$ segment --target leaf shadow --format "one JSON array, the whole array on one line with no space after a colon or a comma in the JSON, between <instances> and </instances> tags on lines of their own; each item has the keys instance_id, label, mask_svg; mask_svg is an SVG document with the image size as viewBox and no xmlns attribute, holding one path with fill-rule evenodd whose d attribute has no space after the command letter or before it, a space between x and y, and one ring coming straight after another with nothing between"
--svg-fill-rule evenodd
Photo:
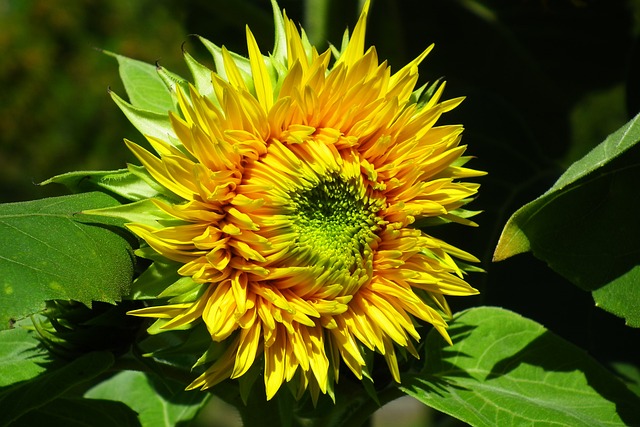
<instances>
[{"instance_id":1,"label":"leaf shadow","mask_svg":"<svg viewBox=\"0 0 640 427\"><path fill-rule=\"evenodd\" d=\"M471 375L465 370L460 368L457 363L457 359L464 358L472 359L472 356L459 349L456 345L452 346L448 345L437 333L434 332L429 335L426 345L424 367L416 377L412 377L420 381L420 389L428 393L432 393L442 397L446 396L453 389L464 391L470 390L458 382L457 380L470 379ZM470 335L477 326L471 325L457 324L453 323L448 330L451 340L455 343L463 343L465 338Z\"/></svg>"},{"instance_id":2,"label":"leaf shadow","mask_svg":"<svg viewBox=\"0 0 640 427\"><path fill-rule=\"evenodd\" d=\"M19 360L29 361L35 358L34 365L41 366L43 370L30 378L10 384L0 389L0 405L3 409L0 413L0 425L13 425L14 421L27 414L36 411L68 393L72 393L71 390L91 380L107 370L113 363L113 356L107 352L91 352L71 360L67 360L54 354L44 343L40 342L38 345L17 354ZM34 350L47 352L34 352Z\"/></svg>"},{"instance_id":3,"label":"leaf shadow","mask_svg":"<svg viewBox=\"0 0 640 427\"><path fill-rule=\"evenodd\" d=\"M568 342L549 331L545 331L518 352L495 363L485 380L486 381L507 375L522 365L530 365L540 367L546 372L567 372L578 371L583 374L588 384L603 398L615 404L617 413L627 426L640 426L640 413L637 408L640 404L640 399L631 391L620 380L581 349Z\"/></svg>"},{"instance_id":4,"label":"leaf shadow","mask_svg":"<svg viewBox=\"0 0 640 427\"><path fill-rule=\"evenodd\" d=\"M111 218L101 217L102 218L107 218L102 221L100 220L96 220L96 216L91 216L78 212L73 215L72 220L85 225L104 229L118 236L126 242L134 249L139 247L139 241L134 235L125 228L123 224L116 220L112 220Z\"/></svg>"},{"instance_id":5,"label":"leaf shadow","mask_svg":"<svg viewBox=\"0 0 640 427\"><path fill-rule=\"evenodd\" d=\"M468 387L462 385L456 380L472 378L469 374L457 368L452 364L444 364L443 367L445 370L446 374L421 374L418 378L420 381L420 389L425 392L437 395L440 397L444 397L450 394L452 389L460 391L471 391Z\"/></svg>"},{"instance_id":6,"label":"leaf shadow","mask_svg":"<svg viewBox=\"0 0 640 427\"><path fill-rule=\"evenodd\" d=\"M185 385L176 381L170 379L164 378L152 373L146 373L149 384L165 401L177 406L188 407L200 404L203 400L203 392L185 391ZM177 427L186 427L192 424L192 419L179 421L174 425Z\"/></svg>"},{"instance_id":7,"label":"leaf shadow","mask_svg":"<svg viewBox=\"0 0 640 427\"><path fill-rule=\"evenodd\" d=\"M28 332L35 338L31 338L38 341L31 347L25 348L12 356L14 359L22 361L33 361L33 364L41 368L41 372L34 376L25 380L12 383L0 387L0 401L4 393L12 389L15 389L36 380L65 365L68 362L57 356L46 343L46 342L38 337L36 332Z\"/></svg>"},{"instance_id":8,"label":"leaf shadow","mask_svg":"<svg viewBox=\"0 0 640 427\"><path fill-rule=\"evenodd\" d=\"M476 325L459 324L454 322L450 326L447 331L451 339L454 343L459 342L463 342L465 338L469 336L477 327ZM447 347L445 348L451 349L451 347Z\"/></svg>"}]
</instances>

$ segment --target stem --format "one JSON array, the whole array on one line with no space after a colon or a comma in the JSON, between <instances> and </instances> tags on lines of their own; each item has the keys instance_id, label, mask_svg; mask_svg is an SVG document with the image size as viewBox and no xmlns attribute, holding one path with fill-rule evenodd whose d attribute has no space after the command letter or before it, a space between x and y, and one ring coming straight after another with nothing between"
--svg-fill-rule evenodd
<instances>
[{"instance_id":1,"label":"stem","mask_svg":"<svg viewBox=\"0 0 640 427\"><path fill-rule=\"evenodd\" d=\"M320 47L325 45L327 41L327 36L328 16L330 0L305 0L304 17L304 27L311 44Z\"/></svg>"},{"instance_id":2,"label":"stem","mask_svg":"<svg viewBox=\"0 0 640 427\"><path fill-rule=\"evenodd\" d=\"M274 426L281 425L280 415L277 403L275 400L265 401L256 401L256 399L249 399L245 407L241 401L236 406L240 413L244 427L257 427L273 425Z\"/></svg>"}]
</instances>

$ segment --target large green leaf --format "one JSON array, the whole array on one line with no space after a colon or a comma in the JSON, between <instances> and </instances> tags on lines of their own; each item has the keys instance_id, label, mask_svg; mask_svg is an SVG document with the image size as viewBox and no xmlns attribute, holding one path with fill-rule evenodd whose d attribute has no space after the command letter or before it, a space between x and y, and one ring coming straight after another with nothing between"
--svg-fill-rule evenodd
<instances>
[{"instance_id":1,"label":"large green leaf","mask_svg":"<svg viewBox=\"0 0 640 427\"><path fill-rule=\"evenodd\" d=\"M19 382L0 389L0 405L3 409L0 413L0 425L4 426L32 411L37 410L62 395L73 387L97 377L113 364L113 357L111 353L105 352L93 352L84 355L64 365L54 367L48 366L46 371L28 381ZM29 362L24 360L27 358L23 356L15 360L12 364L16 369L20 369L24 366L28 366ZM9 332L0 332L0 334L6 334Z\"/></svg>"},{"instance_id":2,"label":"large green leaf","mask_svg":"<svg viewBox=\"0 0 640 427\"><path fill-rule=\"evenodd\" d=\"M639 197L640 164L637 160L640 149L636 144L640 139L640 115L636 117L614 133L582 159L574 163L544 195L520 208L509 220L505 226L494 254L494 260L502 260L519 253L530 251L537 257L547 262L550 267L584 290L592 291L597 305L625 319L628 325L640 328L640 289L637 285L640 275L638 254L640 250L640 224L637 220L637 210Z\"/></svg>"},{"instance_id":3,"label":"large green leaf","mask_svg":"<svg viewBox=\"0 0 640 427\"><path fill-rule=\"evenodd\" d=\"M208 400L210 394L197 391L184 391L184 385L167 379L161 379L155 375L136 371L123 371L92 388L85 394L86 398L113 400L125 403L137 412L142 426L155 427L171 427L190 420L194 418L200 409Z\"/></svg>"},{"instance_id":4,"label":"large green leaf","mask_svg":"<svg viewBox=\"0 0 640 427\"><path fill-rule=\"evenodd\" d=\"M45 300L75 300L90 306L92 301L114 303L129 292L133 271L133 259L131 247L126 238L108 228L80 221L95 221L95 217L86 217L77 213L86 210L118 205L116 200L102 193L82 193L82 194L0 205L0 329L8 328L12 321L43 310Z\"/></svg>"},{"instance_id":5,"label":"large green leaf","mask_svg":"<svg viewBox=\"0 0 640 427\"><path fill-rule=\"evenodd\" d=\"M616 377L578 348L547 330L542 326L513 312L491 307L469 309L455 316L450 329L454 345L449 347L436 332L432 331L426 339L425 371L417 375L403 377L402 390L430 406L475 426L553 425L577 427L640 425L640 398L634 394Z\"/></svg>"}]
</instances>

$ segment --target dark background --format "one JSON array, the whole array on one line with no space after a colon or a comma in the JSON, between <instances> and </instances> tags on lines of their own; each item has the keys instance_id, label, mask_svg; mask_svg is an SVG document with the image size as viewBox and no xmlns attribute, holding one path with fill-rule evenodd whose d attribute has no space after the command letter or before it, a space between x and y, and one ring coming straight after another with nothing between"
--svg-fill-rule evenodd
<instances>
[{"instance_id":1,"label":"dark background","mask_svg":"<svg viewBox=\"0 0 640 427\"><path fill-rule=\"evenodd\" d=\"M445 122L464 124L467 153L477 157L470 166L490 172L480 180L480 196L469 208L485 211L475 219L481 227L444 226L432 232L479 256L486 274L473 274L469 281L483 292L479 297L452 300L455 311L474 305L495 305L511 309L535 320L579 346L606 364L617 360L636 362L626 344L638 339L638 331L624 326L623 321L594 307L591 296L570 284L527 253L493 265L490 259L502 227L514 210L547 190L566 167L640 111L640 51L638 47L640 0L373 0L367 40L396 71L433 42L437 46L421 66L421 84L445 76L447 83L446 97L467 96L463 105L443 118ZM203 62L211 65L210 58L189 34L199 34L238 53L246 53L244 26L249 23L264 53L273 46L272 12L268 0L139 0L135 2L99 0L0 0L0 202L10 202L63 194L63 188L35 186L50 176L73 170L119 169L132 159L121 139L142 140L106 94L109 87L124 96L115 60L93 48L102 48L149 62L156 62L187 77L181 54L182 45ZM345 27L355 25L359 7L355 0L279 1L290 17L311 29L310 38L323 49L325 38L338 45ZM318 6L327 4L327 20L318 24Z\"/></svg>"}]
</instances>

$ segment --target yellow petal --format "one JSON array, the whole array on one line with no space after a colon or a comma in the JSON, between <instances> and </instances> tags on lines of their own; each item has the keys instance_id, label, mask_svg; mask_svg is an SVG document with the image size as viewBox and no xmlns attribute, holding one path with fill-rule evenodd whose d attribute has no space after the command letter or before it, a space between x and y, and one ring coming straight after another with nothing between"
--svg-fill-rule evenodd
<instances>
[{"instance_id":1,"label":"yellow petal","mask_svg":"<svg viewBox=\"0 0 640 427\"><path fill-rule=\"evenodd\" d=\"M246 30L247 42L251 69L257 98L264 111L268 112L272 106L274 97L272 83L262 55L258 47L255 38L247 26Z\"/></svg>"}]
</instances>

